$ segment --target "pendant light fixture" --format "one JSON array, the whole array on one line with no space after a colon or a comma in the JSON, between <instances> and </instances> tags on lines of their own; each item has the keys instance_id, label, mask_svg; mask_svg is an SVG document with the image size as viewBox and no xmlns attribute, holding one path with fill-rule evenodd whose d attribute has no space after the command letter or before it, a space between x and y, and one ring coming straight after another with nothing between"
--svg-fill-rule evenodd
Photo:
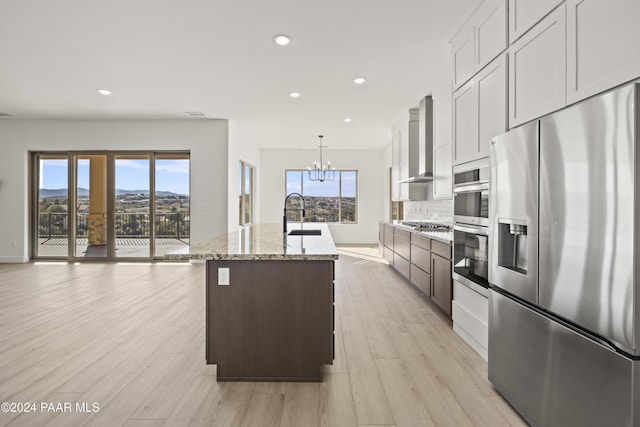
<instances>
[{"instance_id":1,"label":"pendant light fixture","mask_svg":"<svg viewBox=\"0 0 640 427\"><path fill-rule=\"evenodd\" d=\"M320 149L320 162L314 162L313 168L311 167L307 167L308 171L308 176L310 181L317 181L321 182L328 181L333 181L335 178L335 167L331 167L331 162L329 162L325 165L323 162L323 148L329 148L323 145L323 135L319 135L320 141L319 149Z\"/></svg>"}]
</instances>

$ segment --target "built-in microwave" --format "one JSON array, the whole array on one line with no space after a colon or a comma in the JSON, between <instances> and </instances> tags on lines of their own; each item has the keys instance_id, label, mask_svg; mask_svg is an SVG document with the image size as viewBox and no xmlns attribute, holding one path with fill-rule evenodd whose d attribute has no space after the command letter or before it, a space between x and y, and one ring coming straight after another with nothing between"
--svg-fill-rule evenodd
<instances>
[{"instance_id":1,"label":"built-in microwave","mask_svg":"<svg viewBox=\"0 0 640 427\"><path fill-rule=\"evenodd\" d=\"M465 165L454 168L454 185L453 189L454 201L454 223L485 226L489 226L489 180L490 170L488 162L474 162L474 164L466 166Z\"/></svg>"}]
</instances>

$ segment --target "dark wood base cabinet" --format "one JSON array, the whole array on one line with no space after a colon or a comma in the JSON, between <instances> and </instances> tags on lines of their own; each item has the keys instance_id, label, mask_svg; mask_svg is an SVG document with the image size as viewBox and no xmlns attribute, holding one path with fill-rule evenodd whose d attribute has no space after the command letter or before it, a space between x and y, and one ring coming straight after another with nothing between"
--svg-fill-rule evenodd
<instances>
[{"instance_id":1,"label":"dark wood base cabinet","mask_svg":"<svg viewBox=\"0 0 640 427\"><path fill-rule=\"evenodd\" d=\"M450 260L432 253L431 257L432 263L431 271L432 287L431 299L449 316L451 316L452 294L452 266Z\"/></svg>"},{"instance_id":2,"label":"dark wood base cabinet","mask_svg":"<svg viewBox=\"0 0 640 427\"><path fill-rule=\"evenodd\" d=\"M379 245L382 249L382 254L389 264L406 278L450 317L452 312L452 276L451 245L438 240L432 239L419 232L412 232L386 224L381 224L379 234Z\"/></svg>"},{"instance_id":3,"label":"dark wood base cabinet","mask_svg":"<svg viewBox=\"0 0 640 427\"><path fill-rule=\"evenodd\" d=\"M221 261L207 261L206 320L206 360L208 364L217 364L217 381L322 381L323 364L332 364L334 357L334 260L225 260ZM218 274L219 268L229 268L229 285L219 285Z\"/></svg>"}]
</instances>

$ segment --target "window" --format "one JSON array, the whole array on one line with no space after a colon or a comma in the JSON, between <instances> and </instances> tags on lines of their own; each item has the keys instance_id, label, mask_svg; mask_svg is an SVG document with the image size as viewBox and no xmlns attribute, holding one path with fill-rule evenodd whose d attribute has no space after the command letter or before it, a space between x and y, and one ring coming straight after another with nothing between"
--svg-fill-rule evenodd
<instances>
[{"instance_id":1,"label":"window","mask_svg":"<svg viewBox=\"0 0 640 427\"><path fill-rule=\"evenodd\" d=\"M239 182L239 225L246 225L251 223L253 219L252 211L253 203L252 192L254 167L253 167L240 160L238 172Z\"/></svg>"},{"instance_id":2,"label":"window","mask_svg":"<svg viewBox=\"0 0 640 427\"><path fill-rule=\"evenodd\" d=\"M306 212L305 221L312 222L357 223L357 170L342 170L336 171L336 179L332 181L319 182L310 180L306 170L285 170L285 187L286 195L296 192L304 195ZM300 208L299 200L292 198L287 206L292 210L287 212L288 219L294 221L300 221L300 212L295 210Z\"/></svg>"}]
</instances>

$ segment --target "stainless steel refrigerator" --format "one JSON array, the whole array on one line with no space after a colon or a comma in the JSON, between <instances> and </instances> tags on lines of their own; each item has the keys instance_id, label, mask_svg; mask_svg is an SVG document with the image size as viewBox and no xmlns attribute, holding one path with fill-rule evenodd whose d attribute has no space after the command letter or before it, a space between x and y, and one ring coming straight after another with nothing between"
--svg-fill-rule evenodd
<instances>
[{"instance_id":1,"label":"stainless steel refrigerator","mask_svg":"<svg viewBox=\"0 0 640 427\"><path fill-rule=\"evenodd\" d=\"M493 139L491 147L489 270L490 294L488 368L489 378L496 388L532 426L640 426L640 264L640 176L638 141L640 126L638 107L640 85L632 84L592 98L512 130Z\"/></svg>"}]
</instances>

